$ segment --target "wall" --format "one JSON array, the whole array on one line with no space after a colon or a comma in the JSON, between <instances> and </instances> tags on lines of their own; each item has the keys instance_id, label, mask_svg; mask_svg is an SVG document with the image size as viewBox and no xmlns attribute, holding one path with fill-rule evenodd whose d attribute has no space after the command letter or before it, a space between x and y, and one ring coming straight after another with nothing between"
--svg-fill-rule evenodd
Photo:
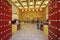
<instances>
[{"instance_id":1,"label":"wall","mask_svg":"<svg viewBox=\"0 0 60 40\"><path fill-rule=\"evenodd\" d=\"M34 20L32 19L36 20L34 19L38 18L43 21L47 20L46 19L46 9L41 10L43 11L38 10L40 11L35 11L37 10L33 11L32 10L30 11L23 11L22 13L21 9L19 12L21 13L19 13L20 15L20 19L23 20Z\"/></svg>"},{"instance_id":2,"label":"wall","mask_svg":"<svg viewBox=\"0 0 60 40\"><path fill-rule=\"evenodd\" d=\"M21 9L19 9L18 14L18 19L21 20L22 20L22 14L23 14Z\"/></svg>"},{"instance_id":3,"label":"wall","mask_svg":"<svg viewBox=\"0 0 60 40\"><path fill-rule=\"evenodd\" d=\"M12 17L12 5L6 0L0 0L0 40L9 40L12 35L12 23L11 25Z\"/></svg>"},{"instance_id":4,"label":"wall","mask_svg":"<svg viewBox=\"0 0 60 40\"><path fill-rule=\"evenodd\" d=\"M12 4L12 20L17 19L18 19L18 8L16 7Z\"/></svg>"},{"instance_id":5,"label":"wall","mask_svg":"<svg viewBox=\"0 0 60 40\"><path fill-rule=\"evenodd\" d=\"M60 40L60 0L50 0L48 7L48 11L49 15L48 13L49 23L49 32L48 30L49 33L49 37L48 35L49 39L50 40Z\"/></svg>"},{"instance_id":6,"label":"wall","mask_svg":"<svg viewBox=\"0 0 60 40\"><path fill-rule=\"evenodd\" d=\"M48 19L48 5L46 8L46 19Z\"/></svg>"}]
</instances>

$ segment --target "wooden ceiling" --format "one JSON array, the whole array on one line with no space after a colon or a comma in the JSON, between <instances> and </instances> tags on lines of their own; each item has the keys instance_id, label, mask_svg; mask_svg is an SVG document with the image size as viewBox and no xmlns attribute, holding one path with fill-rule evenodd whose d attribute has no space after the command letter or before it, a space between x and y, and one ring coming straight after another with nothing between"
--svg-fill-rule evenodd
<instances>
[{"instance_id":1,"label":"wooden ceiling","mask_svg":"<svg viewBox=\"0 0 60 40\"><path fill-rule=\"evenodd\" d=\"M10 0L10 2L12 2L17 8L22 9L38 9L45 8L48 4L49 0Z\"/></svg>"}]
</instances>

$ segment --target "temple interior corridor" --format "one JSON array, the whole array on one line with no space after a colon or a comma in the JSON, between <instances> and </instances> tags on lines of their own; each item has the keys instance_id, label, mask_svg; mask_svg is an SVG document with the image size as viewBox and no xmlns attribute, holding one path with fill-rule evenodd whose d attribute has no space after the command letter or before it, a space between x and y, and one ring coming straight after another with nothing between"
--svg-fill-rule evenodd
<instances>
[{"instance_id":1,"label":"temple interior corridor","mask_svg":"<svg viewBox=\"0 0 60 40\"><path fill-rule=\"evenodd\" d=\"M60 40L60 0L0 0L0 40Z\"/></svg>"}]
</instances>

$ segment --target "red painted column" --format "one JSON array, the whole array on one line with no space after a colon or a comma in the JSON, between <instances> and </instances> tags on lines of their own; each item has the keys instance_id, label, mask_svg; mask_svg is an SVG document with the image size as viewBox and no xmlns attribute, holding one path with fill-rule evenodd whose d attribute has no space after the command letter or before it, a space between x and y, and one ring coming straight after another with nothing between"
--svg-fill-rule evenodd
<instances>
[{"instance_id":1,"label":"red painted column","mask_svg":"<svg viewBox=\"0 0 60 40\"><path fill-rule=\"evenodd\" d=\"M9 40L9 39L12 35L12 23L11 25L12 17L12 7L10 3L6 0L0 0L0 40Z\"/></svg>"},{"instance_id":2,"label":"red painted column","mask_svg":"<svg viewBox=\"0 0 60 40\"><path fill-rule=\"evenodd\" d=\"M48 14L49 18L48 16L49 20L49 32L48 30L49 33L49 37L48 35L49 39L50 40L60 40L60 0L50 0L48 7Z\"/></svg>"}]
</instances>

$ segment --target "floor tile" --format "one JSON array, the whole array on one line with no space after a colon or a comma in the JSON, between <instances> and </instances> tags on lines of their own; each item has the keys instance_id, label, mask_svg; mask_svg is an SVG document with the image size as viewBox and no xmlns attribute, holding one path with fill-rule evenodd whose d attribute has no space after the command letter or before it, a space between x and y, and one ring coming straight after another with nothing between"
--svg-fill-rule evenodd
<instances>
[{"instance_id":1,"label":"floor tile","mask_svg":"<svg viewBox=\"0 0 60 40\"><path fill-rule=\"evenodd\" d=\"M44 33L43 31L39 30L36 29L36 24L26 23L21 25L21 30L20 30L13 34L13 35L10 40L48 40L48 38Z\"/></svg>"}]
</instances>

